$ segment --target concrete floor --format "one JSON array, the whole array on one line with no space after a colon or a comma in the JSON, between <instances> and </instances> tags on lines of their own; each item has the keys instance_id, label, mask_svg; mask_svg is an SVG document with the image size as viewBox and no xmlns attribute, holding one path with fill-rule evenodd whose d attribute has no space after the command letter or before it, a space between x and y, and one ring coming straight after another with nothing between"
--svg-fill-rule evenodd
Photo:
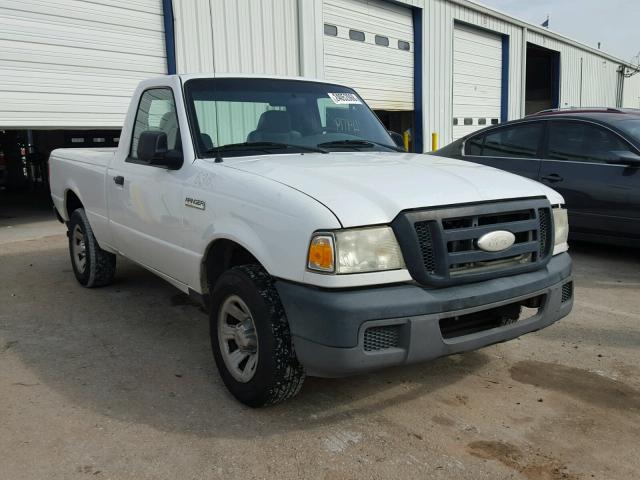
<instances>
[{"instance_id":1,"label":"concrete floor","mask_svg":"<svg viewBox=\"0 0 640 480\"><path fill-rule=\"evenodd\" d=\"M119 259L117 282L108 288L85 290L75 283L61 226L50 220L27 232L0 227L0 479L100 479L312 478L339 479L363 478L506 479L637 479L640 468L640 297L640 252L606 247L575 245L576 307L571 316L546 330L476 352L446 358L430 363L340 380L308 379L300 395L287 403L259 411L245 408L229 396L218 377L209 350L207 316L169 285L131 263Z\"/></svg>"}]
</instances>

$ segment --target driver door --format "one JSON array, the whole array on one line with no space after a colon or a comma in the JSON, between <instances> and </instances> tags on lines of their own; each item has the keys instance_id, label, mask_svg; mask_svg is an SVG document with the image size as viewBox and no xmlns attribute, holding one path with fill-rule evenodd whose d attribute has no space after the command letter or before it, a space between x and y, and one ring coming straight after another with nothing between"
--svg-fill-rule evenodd
<instances>
[{"instance_id":1,"label":"driver door","mask_svg":"<svg viewBox=\"0 0 640 480\"><path fill-rule=\"evenodd\" d=\"M571 227L580 232L597 235L615 235L640 238L640 169L630 166L608 163L616 158L616 152L633 150L629 144L617 134L604 127L590 122L574 120L555 120L548 123L547 141L540 171L540 181L562 194L568 208Z\"/></svg>"},{"instance_id":2,"label":"driver door","mask_svg":"<svg viewBox=\"0 0 640 480\"><path fill-rule=\"evenodd\" d=\"M179 170L170 170L161 166L151 165L138 159L137 150L138 139L143 131L158 130L166 132L169 150L182 151L182 144L174 97L171 87L149 88L141 96L135 120L130 148L126 158L118 158L109 170L107 179L110 196L110 221L116 247L122 254L134 261L184 283L188 277L185 271L186 250L182 247L184 198L183 193L184 178L189 168L184 164Z\"/></svg>"}]
</instances>

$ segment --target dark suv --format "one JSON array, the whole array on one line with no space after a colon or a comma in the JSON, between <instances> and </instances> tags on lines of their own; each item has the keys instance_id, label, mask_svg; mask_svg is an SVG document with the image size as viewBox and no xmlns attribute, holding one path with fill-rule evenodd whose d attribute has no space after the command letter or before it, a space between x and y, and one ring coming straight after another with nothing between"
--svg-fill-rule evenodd
<instances>
[{"instance_id":1,"label":"dark suv","mask_svg":"<svg viewBox=\"0 0 640 480\"><path fill-rule=\"evenodd\" d=\"M518 120L487 128L466 136L437 151L436 155L460 159L491 166L527 177L551 186L564 196L568 208L572 238L634 246L639 246L640 234L640 109L593 109L549 110Z\"/></svg>"}]
</instances>

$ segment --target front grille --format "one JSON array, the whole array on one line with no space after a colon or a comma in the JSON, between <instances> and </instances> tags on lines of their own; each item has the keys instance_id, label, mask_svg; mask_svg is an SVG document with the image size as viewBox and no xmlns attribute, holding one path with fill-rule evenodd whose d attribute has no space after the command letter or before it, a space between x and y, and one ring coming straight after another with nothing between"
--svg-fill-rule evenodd
<instances>
[{"instance_id":1,"label":"front grille","mask_svg":"<svg viewBox=\"0 0 640 480\"><path fill-rule=\"evenodd\" d=\"M543 209L539 209L538 214L539 220L540 256L544 256L548 251L553 241L552 233L553 234L551 217L551 213L550 209L547 208Z\"/></svg>"},{"instance_id":2,"label":"front grille","mask_svg":"<svg viewBox=\"0 0 640 480\"><path fill-rule=\"evenodd\" d=\"M573 282L568 282L563 285L562 288L561 303L565 303L570 300L573 296Z\"/></svg>"},{"instance_id":3,"label":"front grille","mask_svg":"<svg viewBox=\"0 0 640 480\"><path fill-rule=\"evenodd\" d=\"M424 267L427 272L432 273L435 271L436 264L435 263L435 258L433 248L433 242L431 232L430 222L419 222L415 224L415 228L419 243Z\"/></svg>"},{"instance_id":4,"label":"front grille","mask_svg":"<svg viewBox=\"0 0 640 480\"><path fill-rule=\"evenodd\" d=\"M407 266L414 279L420 283L435 286L444 286L517 273L542 267L550 257L553 240L553 225L549 203L545 198L525 200L477 204L451 208L404 212L396 218L392 224L404 255ZM478 246L478 240L484 235L496 231L509 231L515 236L515 243L507 249L496 252L485 251Z\"/></svg>"},{"instance_id":5,"label":"front grille","mask_svg":"<svg viewBox=\"0 0 640 480\"><path fill-rule=\"evenodd\" d=\"M381 350L398 347L400 339L400 325L392 325L390 326L380 326L367 328L364 333L364 350L368 352Z\"/></svg>"}]
</instances>

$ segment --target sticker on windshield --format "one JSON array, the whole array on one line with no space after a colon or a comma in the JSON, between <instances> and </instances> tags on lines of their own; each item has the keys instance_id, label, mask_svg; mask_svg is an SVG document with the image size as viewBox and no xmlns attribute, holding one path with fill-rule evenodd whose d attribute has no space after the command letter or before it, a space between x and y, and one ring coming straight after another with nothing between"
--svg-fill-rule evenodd
<instances>
[{"instance_id":1,"label":"sticker on windshield","mask_svg":"<svg viewBox=\"0 0 640 480\"><path fill-rule=\"evenodd\" d=\"M362 103L358 97L353 93L328 93L328 95L332 100L336 104L340 105L341 104L360 104Z\"/></svg>"}]
</instances>

